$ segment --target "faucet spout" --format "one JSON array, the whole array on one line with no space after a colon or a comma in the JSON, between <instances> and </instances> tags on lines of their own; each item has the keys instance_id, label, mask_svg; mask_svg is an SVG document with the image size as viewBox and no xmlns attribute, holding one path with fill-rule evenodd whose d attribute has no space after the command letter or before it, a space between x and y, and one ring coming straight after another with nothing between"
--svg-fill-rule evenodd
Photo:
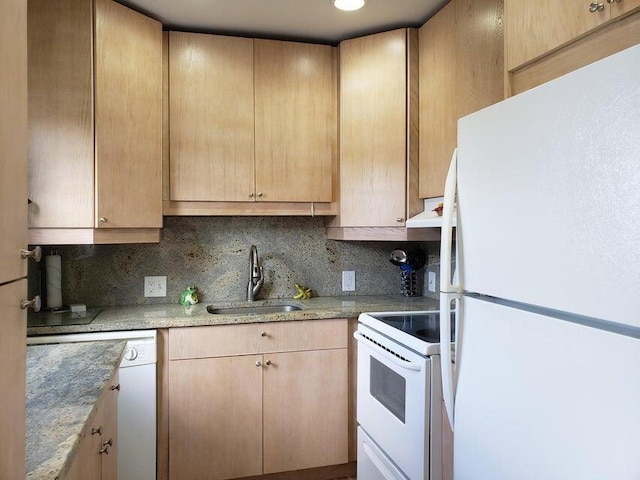
<instances>
[{"instance_id":1,"label":"faucet spout","mask_svg":"<svg viewBox=\"0 0 640 480\"><path fill-rule=\"evenodd\" d=\"M256 246L252 245L250 250L249 269L249 279L247 289L247 301L253 301L260 290L264 282L263 267L259 263L258 255Z\"/></svg>"}]
</instances>

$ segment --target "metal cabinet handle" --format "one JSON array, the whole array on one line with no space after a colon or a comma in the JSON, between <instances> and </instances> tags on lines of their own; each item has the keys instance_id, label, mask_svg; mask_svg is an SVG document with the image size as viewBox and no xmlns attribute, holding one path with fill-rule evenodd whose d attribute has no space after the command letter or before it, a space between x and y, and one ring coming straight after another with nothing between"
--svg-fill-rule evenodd
<instances>
[{"instance_id":1,"label":"metal cabinet handle","mask_svg":"<svg viewBox=\"0 0 640 480\"><path fill-rule=\"evenodd\" d=\"M262 331L261 334L262 337L266 337L267 336L267 332L266 331Z\"/></svg>"},{"instance_id":2,"label":"metal cabinet handle","mask_svg":"<svg viewBox=\"0 0 640 480\"><path fill-rule=\"evenodd\" d=\"M36 261L34 262L40 262L40 261L42 257L42 250L40 246L36 246L33 250L21 249L20 253L23 259L32 258Z\"/></svg>"},{"instance_id":3,"label":"metal cabinet handle","mask_svg":"<svg viewBox=\"0 0 640 480\"><path fill-rule=\"evenodd\" d=\"M267 360L266 363L267 366L273 365L272 364L271 360Z\"/></svg>"},{"instance_id":4,"label":"metal cabinet handle","mask_svg":"<svg viewBox=\"0 0 640 480\"><path fill-rule=\"evenodd\" d=\"M100 454L104 454L109 455L109 447L113 445L113 442L111 438L110 439L103 443L103 445L99 452Z\"/></svg>"},{"instance_id":5,"label":"metal cabinet handle","mask_svg":"<svg viewBox=\"0 0 640 480\"><path fill-rule=\"evenodd\" d=\"M262 362L260 361L256 361L255 365L258 367L261 367L262 366Z\"/></svg>"},{"instance_id":6,"label":"metal cabinet handle","mask_svg":"<svg viewBox=\"0 0 640 480\"><path fill-rule=\"evenodd\" d=\"M99 219L100 223L106 223L108 222L108 218L106 217L100 217Z\"/></svg>"},{"instance_id":7,"label":"metal cabinet handle","mask_svg":"<svg viewBox=\"0 0 640 480\"><path fill-rule=\"evenodd\" d=\"M103 429L103 427L101 426L97 428L92 428L91 430L91 434L93 435L97 434L102 435Z\"/></svg>"},{"instance_id":8,"label":"metal cabinet handle","mask_svg":"<svg viewBox=\"0 0 640 480\"><path fill-rule=\"evenodd\" d=\"M262 196L263 198L263 193L262 192L258 192L257 196L261 198Z\"/></svg>"},{"instance_id":9,"label":"metal cabinet handle","mask_svg":"<svg viewBox=\"0 0 640 480\"><path fill-rule=\"evenodd\" d=\"M254 197L254 193L253 192L248 194L249 198L253 198Z\"/></svg>"},{"instance_id":10,"label":"metal cabinet handle","mask_svg":"<svg viewBox=\"0 0 640 480\"><path fill-rule=\"evenodd\" d=\"M41 299L39 295L37 295L31 300L22 300L20 305L22 309L31 308L35 311L33 312L39 312L41 308Z\"/></svg>"},{"instance_id":11,"label":"metal cabinet handle","mask_svg":"<svg viewBox=\"0 0 640 480\"><path fill-rule=\"evenodd\" d=\"M396 220L396 222L401 223L404 221L404 218L400 217L397 217Z\"/></svg>"},{"instance_id":12,"label":"metal cabinet handle","mask_svg":"<svg viewBox=\"0 0 640 480\"><path fill-rule=\"evenodd\" d=\"M113 385L109 388L113 391L115 390L120 391L121 387L120 384L118 384L114 386Z\"/></svg>"},{"instance_id":13,"label":"metal cabinet handle","mask_svg":"<svg viewBox=\"0 0 640 480\"><path fill-rule=\"evenodd\" d=\"M603 11L604 7L604 3L601 3L596 0L595 0L593 1L592 1L589 7L589 11L592 13L599 11Z\"/></svg>"}]
</instances>

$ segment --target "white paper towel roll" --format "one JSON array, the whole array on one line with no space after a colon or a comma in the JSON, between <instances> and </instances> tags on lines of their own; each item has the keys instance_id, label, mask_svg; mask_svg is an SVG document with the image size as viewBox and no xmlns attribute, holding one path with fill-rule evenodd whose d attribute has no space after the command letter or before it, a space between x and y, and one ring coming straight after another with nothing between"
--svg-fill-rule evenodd
<instances>
[{"instance_id":1,"label":"white paper towel roll","mask_svg":"<svg viewBox=\"0 0 640 480\"><path fill-rule=\"evenodd\" d=\"M61 281L61 255L49 255L45 257L47 294L47 308L57 308L62 306Z\"/></svg>"}]
</instances>

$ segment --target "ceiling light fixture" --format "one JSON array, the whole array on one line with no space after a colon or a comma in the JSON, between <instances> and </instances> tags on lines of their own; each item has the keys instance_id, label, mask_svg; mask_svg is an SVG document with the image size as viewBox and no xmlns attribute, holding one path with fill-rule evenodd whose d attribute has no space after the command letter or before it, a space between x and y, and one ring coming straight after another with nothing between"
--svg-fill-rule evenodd
<instances>
[{"instance_id":1,"label":"ceiling light fixture","mask_svg":"<svg viewBox=\"0 0 640 480\"><path fill-rule=\"evenodd\" d=\"M334 6L340 10L351 11L357 10L361 8L365 5L365 0L334 0Z\"/></svg>"}]
</instances>

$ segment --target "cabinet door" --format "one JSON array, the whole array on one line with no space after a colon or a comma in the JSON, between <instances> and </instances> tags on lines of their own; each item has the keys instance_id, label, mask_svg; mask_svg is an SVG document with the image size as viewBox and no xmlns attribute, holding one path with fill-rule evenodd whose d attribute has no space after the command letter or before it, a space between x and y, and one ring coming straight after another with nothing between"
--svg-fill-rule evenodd
<instances>
[{"instance_id":1,"label":"cabinet door","mask_svg":"<svg viewBox=\"0 0 640 480\"><path fill-rule=\"evenodd\" d=\"M254 100L253 77L253 39L177 32L171 31L169 35L170 135L170 199L174 201L250 201L254 196Z\"/></svg>"},{"instance_id":2,"label":"cabinet door","mask_svg":"<svg viewBox=\"0 0 640 480\"><path fill-rule=\"evenodd\" d=\"M262 367L255 362L262 362L262 355L249 355L245 356L171 361L169 365L169 475L171 479L199 479L218 480L262 474Z\"/></svg>"},{"instance_id":3,"label":"cabinet door","mask_svg":"<svg viewBox=\"0 0 640 480\"><path fill-rule=\"evenodd\" d=\"M28 0L28 12L29 66L28 70L29 112L29 197L33 202L29 209L29 227L90 228L94 227L94 146L92 48L93 40L93 2L85 0Z\"/></svg>"},{"instance_id":4,"label":"cabinet door","mask_svg":"<svg viewBox=\"0 0 640 480\"><path fill-rule=\"evenodd\" d=\"M73 462L65 479L70 480L100 480L102 476L101 456L99 452L101 448L101 436L97 433L92 433L93 425L85 432L81 440L79 448L76 456ZM102 418L98 415L94 418L99 421Z\"/></svg>"},{"instance_id":5,"label":"cabinet door","mask_svg":"<svg viewBox=\"0 0 640 480\"><path fill-rule=\"evenodd\" d=\"M117 480L118 438L117 424L118 426L117 413L118 397L119 391L116 387L119 385L117 373L115 377L111 382L107 390L104 394L101 406L104 430L102 436L102 457L101 462L102 480Z\"/></svg>"},{"instance_id":6,"label":"cabinet door","mask_svg":"<svg viewBox=\"0 0 640 480\"><path fill-rule=\"evenodd\" d=\"M96 220L96 227L114 228L139 227L162 227L162 180L161 176L162 114L162 27L160 23L111 0L96 0L95 63L95 98L96 216L104 221Z\"/></svg>"},{"instance_id":7,"label":"cabinet door","mask_svg":"<svg viewBox=\"0 0 640 480\"><path fill-rule=\"evenodd\" d=\"M0 431L4 432L0 442L0 478L13 479L25 478L25 413L26 377L26 310L20 309L20 302L25 297L28 283L25 279L0 286L0 327L2 331L0 338L0 384L3 393L2 404L0 411Z\"/></svg>"},{"instance_id":8,"label":"cabinet door","mask_svg":"<svg viewBox=\"0 0 640 480\"><path fill-rule=\"evenodd\" d=\"M0 72L0 105L3 117L0 128L0 284L26 275L26 263L20 256L20 250L27 247L27 82L27 4L20 0L9 0L2 3L2 13L0 17L0 61L2 65Z\"/></svg>"},{"instance_id":9,"label":"cabinet door","mask_svg":"<svg viewBox=\"0 0 640 480\"><path fill-rule=\"evenodd\" d=\"M611 9L611 18L613 19L617 17L628 13L635 9L640 8L640 0L615 0L609 5Z\"/></svg>"},{"instance_id":10,"label":"cabinet door","mask_svg":"<svg viewBox=\"0 0 640 480\"><path fill-rule=\"evenodd\" d=\"M341 146L340 188L341 194L340 224L344 227L355 226L402 226L406 215L407 101L407 63L406 30L401 29L344 41L340 44Z\"/></svg>"},{"instance_id":11,"label":"cabinet door","mask_svg":"<svg viewBox=\"0 0 640 480\"><path fill-rule=\"evenodd\" d=\"M308 351L265 355L263 412L264 416L264 474L346 463L348 459L348 390L347 349Z\"/></svg>"},{"instance_id":12,"label":"cabinet door","mask_svg":"<svg viewBox=\"0 0 640 480\"><path fill-rule=\"evenodd\" d=\"M444 192L444 183L451 155L456 145L457 110L456 87L456 55L461 54L456 48L456 1L451 1L419 29L420 109L420 197L427 198L442 196Z\"/></svg>"},{"instance_id":13,"label":"cabinet door","mask_svg":"<svg viewBox=\"0 0 640 480\"><path fill-rule=\"evenodd\" d=\"M258 201L281 201L332 202L332 170L337 128L334 73L333 48L329 46L267 40L255 40L255 132L256 192Z\"/></svg>"},{"instance_id":14,"label":"cabinet door","mask_svg":"<svg viewBox=\"0 0 640 480\"><path fill-rule=\"evenodd\" d=\"M504 45L502 21L503 7L503 0L454 0L456 7L456 83L457 119L500 101L504 99Z\"/></svg>"},{"instance_id":15,"label":"cabinet door","mask_svg":"<svg viewBox=\"0 0 640 480\"><path fill-rule=\"evenodd\" d=\"M590 12L590 0L567 0L563 1L547 0L541 0L534 2L529 2L517 0L504 0L505 21L506 69L510 71L586 33L610 19L610 9L605 0L597 0L605 5L602 11Z\"/></svg>"}]
</instances>

